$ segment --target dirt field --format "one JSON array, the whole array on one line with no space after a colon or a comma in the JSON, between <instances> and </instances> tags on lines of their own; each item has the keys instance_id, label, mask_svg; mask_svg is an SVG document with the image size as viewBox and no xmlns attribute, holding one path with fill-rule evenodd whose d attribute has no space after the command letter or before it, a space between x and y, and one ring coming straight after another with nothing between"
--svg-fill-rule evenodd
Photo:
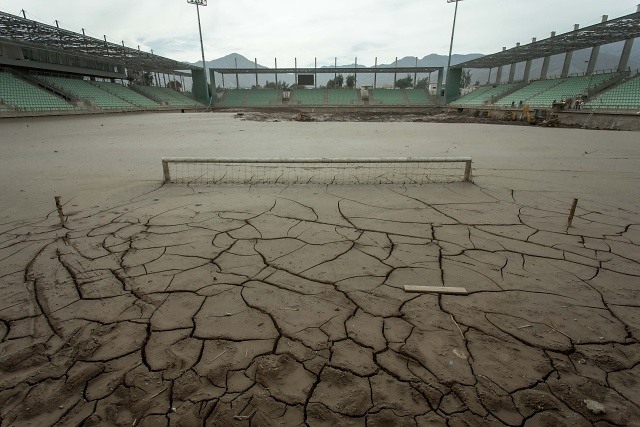
<instances>
[{"instance_id":1,"label":"dirt field","mask_svg":"<svg viewBox=\"0 0 640 427\"><path fill-rule=\"evenodd\" d=\"M465 124L413 123L312 123L243 121L230 114L144 114L119 116L2 120L0 128L0 425L237 426L302 425L318 426L529 425L640 425L640 146L637 133ZM161 156L277 157L474 156L474 182L416 186L209 186L161 185ZM407 294L403 285L463 286L469 295ZM62 228L53 204L53 195L61 195L66 223ZM566 228L572 198L580 199L572 227Z\"/></svg>"}]
</instances>

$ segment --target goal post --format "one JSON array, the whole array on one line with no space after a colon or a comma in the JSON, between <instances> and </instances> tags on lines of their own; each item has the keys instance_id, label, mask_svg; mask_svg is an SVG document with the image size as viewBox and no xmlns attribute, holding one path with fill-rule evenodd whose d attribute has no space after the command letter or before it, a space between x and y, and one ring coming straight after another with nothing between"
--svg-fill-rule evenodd
<instances>
[{"instance_id":1,"label":"goal post","mask_svg":"<svg viewBox=\"0 0 640 427\"><path fill-rule=\"evenodd\" d=\"M409 157L373 158L217 158L179 157L166 157L162 159L163 183L252 184L335 184L339 185L360 184L414 184L458 182L468 182L472 180L472 157Z\"/></svg>"}]
</instances>

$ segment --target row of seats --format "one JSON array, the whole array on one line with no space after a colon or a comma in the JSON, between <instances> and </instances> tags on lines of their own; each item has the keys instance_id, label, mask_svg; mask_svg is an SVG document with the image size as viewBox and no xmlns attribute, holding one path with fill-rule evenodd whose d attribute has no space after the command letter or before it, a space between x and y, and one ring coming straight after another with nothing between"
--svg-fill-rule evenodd
<instances>
[{"instance_id":1,"label":"row of seats","mask_svg":"<svg viewBox=\"0 0 640 427\"><path fill-rule=\"evenodd\" d=\"M78 108L59 97L27 82L16 77L8 72L0 72L0 101L5 104L4 111L11 111L6 106L19 110L30 111L68 111Z\"/></svg>"},{"instance_id":2,"label":"row of seats","mask_svg":"<svg viewBox=\"0 0 640 427\"><path fill-rule=\"evenodd\" d=\"M340 89L331 88L327 89L291 89L288 105L309 106L341 106L364 105L363 101L359 99L359 89ZM282 91L277 89L232 89L224 92L220 100L216 102L216 107L225 108L254 107L275 106L282 105ZM433 100L425 90L375 89L370 89L369 94L369 105L404 106L431 106L435 104Z\"/></svg>"},{"instance_id":3,"label":"row of seats","mask_svg":"<svg viewBox=\"0 0 640 427\"><path fill-rule=\"evenodd\" d=\"M489 104L494 100L511 90L519 84L517 83L506 83L504 84L482 86L454 101L449 104L453 106L481 106Z\"/></svg>"},{"instance_id":4,"label":"row of seats","mask_svg":"<svg viewBox=\"0 0 640 427\"><path fill-rule=\"evenodd\" d=\"M299 90L291 90L290 104L304 105L309 106L317 106L324 105L326 100L326 94L325 90L319 89L303 89Z\"/></svg>"},{"instance_id":5,"label":"row of seats","mask_svg":"<svg viewBox=\"0 0 640 427\"><path fill-rule=\"evenodd\" d=\"M261 90L252 90L248 92L244 103L248 106L253 106L257 107L275 105L281 105L282 91L277 89L263 89Z\"/></svg>"},{"instance_id":6,"label":"row of seats","mask_svg":"<svg viewBox=\"0 0 640 427\"><path fill-rule=\"evenodd\" d=\"M110 82L99 82L73 78L46 76L32 76L42 84L74 96L82 101L87 101L97 108L108 110L125 110L158 109L163 107L159 103L121 84ZM79 107L66 101L62 97L43 89L20 78L7 71L0 71L0 111L4 112L13 111L61 111L86 109L85 105ZM156 98L160 98L170 107L184 108L189 107L203 107L200 103L170 88L155 88L147 88ZM144 89L148 87L138 87Z\"/></svg>"},{"instance_id":7,"label":"row of seats","mask_svg":"<svg viewBox=\"0 0 640 427\"><path fill-rule=\"evenodd\" d=\"M354 89L326 89L327 93L327 101L329 105L338 105L347 106L355 104L358 100L358 90Z\"/></svg>"},{"instance_id":8,"label":"row of seats","mask_svg":"<svg viewBox=\"0 0 640 427\"><path fill-rule=\"evenodd\" d=\"M204 105L170 88L135 85L133 88L144 95L160 101L171 107L177 108L194 107L202 107Z\"/></svg>"},{"instance_id":9,"label":"row of seats","mask_svg":"<svg viewBox=\"0 0 640 427\"><path fill-rule=\"evenodd\" d=\"M638 75L600 94L585 104L586 108L607 109L640 109L640 75Z\"/></svg>"},{"instance_id":10,"label":"row of seats","mask_svg":"<svg viewBox=\"0 0 640 427\"><path fill-rule=\"evenodd\" d=\"M71 78L44 76L40 76L39 79L66 92L73 94L79 98L90 102L94 105L102 109L106 109L129 110L136 109L136 106L110 93L105 91L88 81L79 79Z\"/></svg>"},{"instance_id":11,"label":"row of seats","mask_svg":"<svg viewBox=\"0 0 640 427\"><path fill-rule=\"evenodd\" d=\"M117 96L138 107L146 109L157 109L161 107L158 103L132 90L121 84L109 82L98 82L96 81L91 83L101 89Z\"/></svg>"},{"instance_id":12,"label":"row of seats","mask_svg":"<svg viewBox=\"0 0 640 427\"><path fill-rule=\"evenodd\" d=\"M492 105L500 107L527 105L531 107L551 107L554 102L571 99L577 99L588 93L591 89L612 84L617 79L622 76L618 73L605 73L586 76L575 76L553 79L536 80L510 93L519 83L492 85L483 86L450 103L451 106L475 106ZM640 78L637 77L603 92L587 103L594 108L635 108L640 106Z\"/></svg>"},{"instance_id":13,"label":"row of seats","mask_svg":"<svg viewBox=\"0 0 640 427\"><path fill-rule=\"evenodd\" d=\"M512 93L507 95L493 104L499 106L504 106L527 104L527 100L560 84L561 82L555 79L549 80L537 80L532 82L520 89Z\"/></svg>"},{"instance_id":14,"label":"row of seats","mask_svg":"<svg viewBox=\"0 0 640 427\"><path fill-rule=\"evenodd\" d=\"M552 105L554 101L558 101L572 99L576 99L587 92L591 88L596 87L617 76L617 74L611 73L606 74L600 74L589 76L569 77L560 79L557 85L546 91L529 98L526 102L529 105L535 107L548 107Z\"/></svg>"},{"instance_id":15,"label":"row of seats","mask_svg":"<svg viewBox=\"0 0 640 427\"><path fill-rule=\"evenodd\" d=\"M423 106L434 105L433 99L429 96L427 90L418 90L412 89L414 90L403 90L406 94L408 101L409 105L414 106Z\"/></svg>"}]
</instances>

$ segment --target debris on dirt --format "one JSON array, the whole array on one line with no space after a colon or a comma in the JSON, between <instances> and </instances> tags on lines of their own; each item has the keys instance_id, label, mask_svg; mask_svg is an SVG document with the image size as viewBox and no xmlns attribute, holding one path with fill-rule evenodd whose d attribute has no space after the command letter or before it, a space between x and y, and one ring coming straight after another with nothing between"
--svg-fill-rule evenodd
<instances>
[{"instance_id":1,"label":"debris on dirt","mask_svg":"<svg viewBox=\"0 0 640 427\"><path fill-rule=\"evenodd\" d=\"M584 402L585 403L587 407L592 413L597 415L606 413L606 409L604 405L601 403L597 401L588 399L585 399Z\"/></svg>"},{"instance_id":2,"label":"debris on dirt","mask_svg":"<svg viewBox=\"0 0 640 427\"><path fill-rule=\"evenodd\" d=\"M465 360L467 359L467 355L463 352L460 350L456 348L454 348L453 351L454 354L458 357Z\"/></svg>"},{"instance_id":3,"label":"debris on dirt","mask_svg":"<svg viewBox=\"0 0 640 427\"><path fill-rule=\"evenodd\" d=\"M315 120L309 115L310 114L305 113L299 113L295 116L294 120L300 122L311 122Z\"/></svg>"},{"instance_id":4,"label":"debris on dirt","mask_svg":"<svg viewBox=\"0 0 640 427\"><path fill-rule=\"evenodd\" d=\"M310 122L408 122L431 123L471 123L494 124L525 125L529 124L521 114L509 113L502 116L494 116L490 110L466 110L462 111L441 109L437 108L420 112L377 111L321 112L277 111L248 111L244 113L237 112L233 117L243 120L264 122L287 121ZM542 126L556 126L560 125L555 116L545 116L536 121L532 121L531 124ZM562 127L572 127L569 125L562 125Z\"/></svg>"}]
</instances>

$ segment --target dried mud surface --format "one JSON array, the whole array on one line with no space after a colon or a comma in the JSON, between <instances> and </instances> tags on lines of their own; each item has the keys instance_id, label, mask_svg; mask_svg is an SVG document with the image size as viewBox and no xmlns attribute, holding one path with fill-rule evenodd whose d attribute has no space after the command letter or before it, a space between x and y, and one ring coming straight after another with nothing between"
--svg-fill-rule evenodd
<instances>
[{"instance_id":1,"label":"dried mud surface","mask_svg":"<svg viewBox=\"0 0 640 427\"><path fill-rule=\"evenodd\" d=\"M640 424L640 232L639 150L634 134L500 126L393 123L269 123L236 120L232 115L154 115L5 121L0 142L0 400L0 426L96 425L117 426L352 426L501 425L632 426ZM475 182L425 186L160 186L160 156L206 156L213 152L221 156L324 156L473 155ZM405 285L465 286L469 295L406 294ZM52 194L63 195L64 228L52 208ZM572 228L565 228L572 197L580 198Z\"/></svg>"},{"instance_id":2,"label":"dried mud surface","mask_svg":"<svg viewBox=\"0 0 640 427\"><path fill-rule=\"evenodd\" d=\"M465 183L410 187L206 187L164 186L145 198L110 209L70 213L63 229L54 215L38 222L3 229L0 253L3 298L0 304L0 417L3 425L315 425L473 425L489 423L509 425L635 425L640 417L640 317L639 313L640 223L637 213L584 203L567 233L565 204L535 193L504 190ZM439 295L404 293L403 284L467 287L470 295ZM604 406L604 412L586 407L590 399Z\"/></svg>"}]
</instances>

